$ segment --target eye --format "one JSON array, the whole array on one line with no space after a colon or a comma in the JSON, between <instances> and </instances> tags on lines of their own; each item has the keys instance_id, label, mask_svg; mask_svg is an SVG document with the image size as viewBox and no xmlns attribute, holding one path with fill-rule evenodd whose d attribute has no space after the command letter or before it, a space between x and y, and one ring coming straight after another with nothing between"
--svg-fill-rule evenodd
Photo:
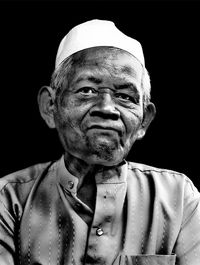
<instances>
[{"instance_id":1,"label":"eye","mask_svg":"<svg viewBox=\"0 0 200 265\"><path fill-rule=\"evenodd\" d=\"M131 100L131 97L126 94L120 93L119 93L115 95L117 98L124 100Z\"/></svg>"},{"instance_id":2,"label":"eye","mask_svg":"<svg viewBox=\"0 0 200 265\"><path fill-rule=\"evenodd\" d=\"M130 102L134 102L135 104L135 99L127 94L123 93L119 93L115 94L115 96L116 97L121 100L123 101Z\"/></svg>"},{"instance_id":3,"label":"eye","mask_svg":"<svg viewBox=\"0 0 200 265\"><path fill-rule=\"evenodd\" d=\"M116 93L115 96L121 103L128 104L133 104L131 103L135 104L139 104L139 96L135 95L134 96L130 95L127 93Z\"/></svg>"},{"instance_id":4,"label":"eye","mask_svg":"<svg viewBox=\"0 0 200 265\"><path fill-rule=\"evenodd\" d=\"M83 87L79 89L78 89L77 93L84 95L91 95L95 93L96 93L95 89L90 87Z\"/></svg>"}]
</instances>

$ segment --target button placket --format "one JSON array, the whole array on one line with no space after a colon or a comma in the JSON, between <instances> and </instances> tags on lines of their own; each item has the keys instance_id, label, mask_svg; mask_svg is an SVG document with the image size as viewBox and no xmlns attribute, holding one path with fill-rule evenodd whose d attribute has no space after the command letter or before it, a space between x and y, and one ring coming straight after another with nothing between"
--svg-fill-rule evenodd
<instances>
[{"instance_id":1,"label":"button placket","mask_svg":"<svg viewBox=\"0 0 200 265\"><path fill-rule=\"evenodd\" d=\"M75 205L78 209L79 208L81 207L81 203L80 202L76 202Z\"/></svg>"}]
</instances>

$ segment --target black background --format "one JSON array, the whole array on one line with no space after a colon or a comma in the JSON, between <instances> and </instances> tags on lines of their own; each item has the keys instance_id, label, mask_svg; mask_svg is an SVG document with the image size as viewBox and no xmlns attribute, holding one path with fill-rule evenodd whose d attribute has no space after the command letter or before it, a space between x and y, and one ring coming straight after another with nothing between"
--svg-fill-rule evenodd
<instances>
[{"instance_id":1,"label":"black background","mask_svg":"<svg viewBox=\"0 0 200 265\"><path fill-rule=\"evenodd\" d=\"M37 105L37 92L41 86L49 84L58 45L63 36L75 25L94 18L113 20L119 29L125 33L137 39L142 43L146 60L146 66L151 75L152 85L152 100L157 108L157 114L144 139L135 144L129 156L130 160L144 163L159 167L171 169L185 173L192 179L196 186L200 189L199 172L199 142L200 129L199 125L200 53L200 2L196 1L79 1L25 1L0 1L0 63L1 67L0 90L0 120L1 124L0 143L0 153L1 159L0 172L1 176L33 164L59 158L62 151L56 132L47 128L45 124L40 117Z\"/></svg>"}]
</instances>

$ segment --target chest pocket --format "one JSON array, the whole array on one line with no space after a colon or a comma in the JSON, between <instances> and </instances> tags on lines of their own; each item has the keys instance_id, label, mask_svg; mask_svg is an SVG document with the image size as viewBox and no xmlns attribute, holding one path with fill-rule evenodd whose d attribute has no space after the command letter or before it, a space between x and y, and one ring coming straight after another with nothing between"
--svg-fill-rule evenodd
<instances>
[{"instance_id":1,"label":"chest pocket","mask_svg":"<svg viewBox=\"0 0 200 265\"><path fill-rule=\"evenodd\" d=\"M117 265L175 265L176 257L176 255L129 255L121 255L117 263L114 263L115 265L119 264Z\"/></svg>"}]
</instances>

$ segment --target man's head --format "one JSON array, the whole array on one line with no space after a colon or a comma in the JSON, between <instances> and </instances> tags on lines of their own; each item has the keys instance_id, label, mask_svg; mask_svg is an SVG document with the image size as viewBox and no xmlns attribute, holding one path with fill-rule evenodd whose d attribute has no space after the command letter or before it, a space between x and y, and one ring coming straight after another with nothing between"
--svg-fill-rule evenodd
<instances>
[{"instance_id":1,"label":"man's head","mask_svg":"<svg viewBox=\"0 0 200 265\"><path fill-rule=\"evenodd\" d=\"M142 138L154 116L155 112L155 107L150 101L150 83L148 74L144 66L144 61L139 48L139 57L137 51L128 49L129 45L121 47L121 45L95 45L91 48L91 41L88 48L81 49L80 43L78 50L71 54L66 52L62 41L58 52L55 72L53 73L51 87L43 87L39 95L39 101L41 114L48 126L57 130L65 151L89 164L115 165L121 162L127 155L135 141ZM119 37L123 40L125 35Z\"/></svg>"}]
</instances>

